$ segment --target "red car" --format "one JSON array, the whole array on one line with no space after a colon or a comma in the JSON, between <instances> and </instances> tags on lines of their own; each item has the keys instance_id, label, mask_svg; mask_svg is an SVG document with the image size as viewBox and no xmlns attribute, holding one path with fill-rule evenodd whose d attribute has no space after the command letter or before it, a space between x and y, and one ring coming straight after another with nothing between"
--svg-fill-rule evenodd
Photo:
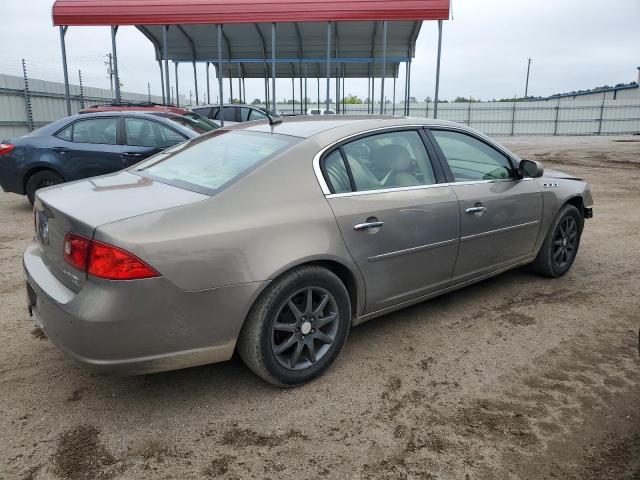
<instances>
[{"instance_id":1,"label":"red car","mask_svg":"<svg viewBox=\"0 0 640 480\"><path fill-rule=\"evenodd\" d=\"M157 112L158 113L170 114L173 120L180 122L176 116L185 118L193 122L206 124L216 128L220 126L218 123L190 110L170 105L158 104L150 102L114 102L106 104L99 104L84 108L78 112L81 114L102 112L121 111Z\"/></svg>"}]
</instances>

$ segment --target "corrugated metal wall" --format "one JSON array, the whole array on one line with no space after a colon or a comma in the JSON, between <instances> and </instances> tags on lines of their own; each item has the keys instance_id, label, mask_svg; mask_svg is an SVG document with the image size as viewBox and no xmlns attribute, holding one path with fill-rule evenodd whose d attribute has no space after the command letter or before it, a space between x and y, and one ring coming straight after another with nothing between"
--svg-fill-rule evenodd
<instances>
[{"instance_id":1,"label":"corrugated metal wall","mask_svg":"<svg viewBox=\"0 0 640 480\"><path fill-rule=\"evenodd\" d=\"M468 125L490 135L502 136L509 135L579 135L640 133L640 99L624 100L604 100L600 99L591 101L575 100L528 102L482 102L460 103L440 103L438 107L438 118ZM412 103L409 116L416 117L429 118L433 117L433 103ZM367 114L367 105L346 105L346 114ZM277 109L287 114L292 111L291 105L283 105ZM403 105L396 105L395 114L402 115ZM386 114L392 114L392 105L388 104ZM316 103L309 103L309 108L316 108ZM379 112L379 105L375 105L375 112ZM298 105L295 113L299 113Z\"/></svg>"},{"instance_id":2,"label":"corrugated metal wall","mask_svg":"<svg viewBox=\"0 0 640 480\"><path fill-rule=\"evenodd\" d=\"M26 102L24 90L24 81L22 77L0 74L0 140L18 136L28 133L29 129L26 108ZM66 103L64 93L64 84L60 83L33 79L29 79L29 88L33 122L35 128L66 116ZM108 102L113 100L114 94L111 90L89 87L83 87L83 97L86 105ZM74 114L81 109L80 94L80 87L76 85L70 85L71 101L71 109ZM122 92L123 100L144 102L149 100L148 95L128 92ZM151 101L161 103L162 99L157 96L151 96Z\"/></svg>"}]
</instances>

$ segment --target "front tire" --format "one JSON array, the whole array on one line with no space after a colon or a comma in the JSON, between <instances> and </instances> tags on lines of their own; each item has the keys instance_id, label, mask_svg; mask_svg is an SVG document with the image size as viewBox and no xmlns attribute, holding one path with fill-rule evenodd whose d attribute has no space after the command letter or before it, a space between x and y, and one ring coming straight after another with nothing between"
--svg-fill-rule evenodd
<instances>
[{"instance_id":1,"label":"front tire","mask_svg":"<svg viewBox=\"0 0 640 480\"><path fill-rule=\"evenodd\" d=\"M62 183L64 182L63 178L56 173L50 170L41 170L30 176L26 184L26 194L29 201L33 206L35 199L35 194L38 189Z\"/></svg>"},{"instance_id":2,"label":"front tire","mask_svg":"<svg viewBox=\"0 0 640 480\"><path fill-rule=\"evenodd\" d=\"M562 276L569 271L577 255L584 223L584 219L576 207L570 204L566 204L560 210L554 219L550 227L540 250L532 265L534 272L548 277L555 278Z\"/></svg>"},{"instance_id":3,"label":"front tire","mask_svg":"<svg viewBox=\"0 0 640 480\"><path fill-rule=\"evenodd\" d=\"M316 266L304 266L291 271L274 280L260 296L251 309L238 339L238 351L245 364L255 373L268 382L280 387L291 387L308 382L326 371L338 355L346 340L351 322L351 308L349 295L344 285L336 275L327 269Z\"/></svg>"}]
</instances>

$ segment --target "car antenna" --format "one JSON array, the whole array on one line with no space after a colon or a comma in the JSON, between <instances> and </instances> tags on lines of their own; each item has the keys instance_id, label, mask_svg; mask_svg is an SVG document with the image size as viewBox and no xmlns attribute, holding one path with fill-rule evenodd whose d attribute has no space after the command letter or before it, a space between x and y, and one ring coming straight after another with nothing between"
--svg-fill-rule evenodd
<instances>
[{"instance_id":1,"label":"car antenna","mask_svg":"<svg viewBox=\"0 0 640 480\"><path fill-rule=\"evenodd\" d=\"M265 113L268 118L270 126L274 126L282 123L283 122L282 118L277 118L272 116L270 113L266 112Z\"/></svg>"}]
</instances>

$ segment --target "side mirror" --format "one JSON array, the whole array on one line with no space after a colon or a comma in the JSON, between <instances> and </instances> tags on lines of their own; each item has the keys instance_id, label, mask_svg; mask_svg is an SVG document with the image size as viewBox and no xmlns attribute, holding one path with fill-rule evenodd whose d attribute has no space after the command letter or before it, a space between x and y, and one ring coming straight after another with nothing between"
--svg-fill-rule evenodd
<instances>
[{"instance_id":1,"label":"side mirror","mask_svg":"<svg viewBox=\"0 0 640 480\"><path fill-rule=\"evenodd\" d=\"M542 163L536 161L528 160L521 160L519 164L518 169L519 173L524 177L538 178L543 176L544 172L544 168Z\"/></svg>"}]
</instances>

